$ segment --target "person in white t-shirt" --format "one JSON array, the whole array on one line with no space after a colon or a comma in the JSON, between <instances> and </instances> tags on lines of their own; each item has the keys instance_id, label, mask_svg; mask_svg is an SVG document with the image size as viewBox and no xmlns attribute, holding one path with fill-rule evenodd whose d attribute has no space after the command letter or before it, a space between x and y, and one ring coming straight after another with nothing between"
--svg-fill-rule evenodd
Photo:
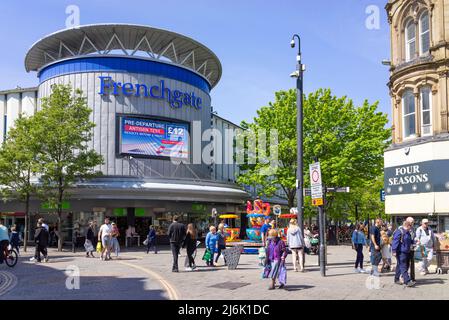
<instances>
[{"instance_id":1,"label":"person in white t-shirt","mask_svg":"<svg viewBox=\"0 0 449 320\"><path fill-rule=\"evenodd\" d=\"M98 235L98 241L101 241L102 245L102 249L100 259L103 260L110 260L110 255L112 239L112 226L111 226L109 217L106 217L104 223L100 228Z\"/></svg>"}]
</instances>

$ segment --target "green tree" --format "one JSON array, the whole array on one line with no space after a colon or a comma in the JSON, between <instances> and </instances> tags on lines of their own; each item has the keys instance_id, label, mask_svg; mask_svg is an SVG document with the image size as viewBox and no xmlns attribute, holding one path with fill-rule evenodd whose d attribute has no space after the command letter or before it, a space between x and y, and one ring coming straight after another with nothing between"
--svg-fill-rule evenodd
<instances>
[{"instance_id":1,"label":"green tree","mask_svg":"<svg viewBox=\"0 0 449 320\"><path fill-rule=\"evenodd\" d=\"M68 197L68 190L76 185L76 181L92 178L102 173L94 171L95 167L103 163L103 158L95 151L88 148L88 143L92 137L92 130L95 124L89 120L91 111L81 90L72 91L71 85L54 85L50 96L42 99L42 109L35 114L35 136L40 142L40 148L37 157L41 183L44 190L45 199L57 209L58 219L58 229L61 231L62 204ZM61 252L63 241L62 236L59 236L58 249Z\"/></svg>"},{"instance_id":2,"label":"green tree","mask_svg":"<svg viewBox=\"0 0 449 320\"><path fill-rule=\"evenodd\" d=\"M354 106L353 101L345 97L340 97L333 96L330 89L320 89L304 98L304 187L309 186L308 164L313 162L314 157L318 158L321 164L323 183L328 186L348 186L353 188L366 186L374 181L382 174L383 166L383 152L390 142L390 131L386 126L388 122L387 115L377 111L378 103L370 104L366 101L359 107ZM297 113L295 90L275 92L275 101L257 111L257 115L252 123L243 122L241 127L254 132L261 130L276 130L278 134L278 167L270 176L265 175L271 164L266 161L258 159L255 164L244 164L240 166L241 173L237 181L243 185L258 185L259 195L272 196L277 188L281 187L285 193L290 207L294 205L296 187L297 153L296 117ZM335 214L340 208L334 204L342 194L333 194L328 199L328 214ZM271 153L270 141L267 141L268 149L263 151L264 147L258 144L255 151L248 150L246 143L244 152L246 156L251 152L258 154ZM311 208L307 208L306 213L315 212Z\"/></svg>"},{"instance_id":3,"label":"green tree","mask_svg":"<svg viewBox=\"0 0 449 320\"><path fill-rule=\"evenodd\" d=\"M3 187L1 192L6 199L16 198L25 204L25 218L24 241L24 250L26 253L27 247L30 197L37 192L36 185L31 181L37 172L37 167L36 155L39 148L39 142L33 136L32 132L34 119L22 116L15 121L14 127L9 130L7 138L0 150L0 183Z\"/></svg>"}]
</instances>

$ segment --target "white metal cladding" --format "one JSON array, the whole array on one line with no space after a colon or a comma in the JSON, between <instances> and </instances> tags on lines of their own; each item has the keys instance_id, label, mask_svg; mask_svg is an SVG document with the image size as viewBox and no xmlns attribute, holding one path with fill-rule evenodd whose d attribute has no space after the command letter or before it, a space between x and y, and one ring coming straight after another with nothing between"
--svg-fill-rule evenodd
<instances>
[{"instance_id":1,"label":"white metal cladding","mask_svg":"<svg viewBox=\"0 0 449 320\"><path fill-rule=\"evenodd\" d=\"M15 121L21 113L28 116L34 114L37 104L37 88L27 88L25 89L17 89L4 91L0 91L0 143L4 141L5 137L5 124L6 126L6 132L13 126ZM5 121L5 115L6 117L6 124Z\"/></svg>"},{"instance_id":2,"label":"white metal cladding","mask_svg":"<svg viewBox=\"0 0 449 320\"><path fill-rule=\"evenodd\" d=\"M25 60L25 67L27 71L38 71L47 65L63 59L94 54L104 55L119 50L124 56L133 56L143 52L152 60L168 59L175 64L181 65L202 75L214 87L221 78L222 69L220 61L212 51L200 43L183 35L169 31L141 25L117 24L96 24L58 31L36 42L27 53Z\"/></svg>"},{"instance_id":3,"label":"white metal cladding","mask_svg":"<svg viewBox=\"0 0 449 320\"><path fill-rule=\"evenodd\" d=\"M201 133L210 128L211 110L211 101L209 95L197 88L186 83L154 75L114 72L90 72L88 73L77 73L55 77L43 82L39 87L39 98L51 95L51 85L56 84L69 84L74 88L79 88L87 98L87 103L92 109L91 119L96 125L89 147L94 149L104 157L104 164L95 169L102 171L104 175L113 176L123 176L152 177L157 178L166 177L175 178L199 179L211 180L211 168L206 164L176 165L167 160L134 158L130 160L126 157L118 156L116 152L116 120L117 114L139 115L151 117L160 117L185 121L190 123L191 133L191 152L193 145L193 121L201 121ZM187 92L192 92L204 102L201 110L185 106L179 109L171 108L166 101L142 97L128 96L100 95L100 76L108 76L117 82L143 83L148 84L157 83L161 80L165 81L167 87ZM202 141L201 150L207 143Z\"/></svg>"}]
</instances>

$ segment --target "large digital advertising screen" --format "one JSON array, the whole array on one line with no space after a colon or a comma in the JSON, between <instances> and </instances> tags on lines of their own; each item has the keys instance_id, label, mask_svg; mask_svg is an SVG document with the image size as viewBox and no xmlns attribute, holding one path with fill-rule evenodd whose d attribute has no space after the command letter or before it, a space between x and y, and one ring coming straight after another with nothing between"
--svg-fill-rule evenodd
<instances>
[{"instance_id":1,"label":"large digital advertising screen","mask_svg":"<svg viewBox=\"0 0 449 320\"><path fill-rule=\"evenodd\" d=\"M120 116L120 126L119 153L121 154L145 157L172 158L185 159L189 159L189 123L184 123L174 122L152 119L134 117Z\"/></svg>"}]
</instances>

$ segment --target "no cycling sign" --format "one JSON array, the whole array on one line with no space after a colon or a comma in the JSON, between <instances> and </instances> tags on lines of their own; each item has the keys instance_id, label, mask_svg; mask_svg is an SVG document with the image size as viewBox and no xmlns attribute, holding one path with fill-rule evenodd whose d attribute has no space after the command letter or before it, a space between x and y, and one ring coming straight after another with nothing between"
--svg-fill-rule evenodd
<instances>
[{"instance_id":1,"label":"no cycling sign","mask_svg":"<svg viewBox=\"0 0 449 320\"><path fill-rule=\"evenodd\" d=\"M319 206L323 205L323 195L322 184L321 173L320 164L321 163L317 162L310 165L310 173L311 189L312 205L315 206Z\"/></svg>"}]
</instances>

